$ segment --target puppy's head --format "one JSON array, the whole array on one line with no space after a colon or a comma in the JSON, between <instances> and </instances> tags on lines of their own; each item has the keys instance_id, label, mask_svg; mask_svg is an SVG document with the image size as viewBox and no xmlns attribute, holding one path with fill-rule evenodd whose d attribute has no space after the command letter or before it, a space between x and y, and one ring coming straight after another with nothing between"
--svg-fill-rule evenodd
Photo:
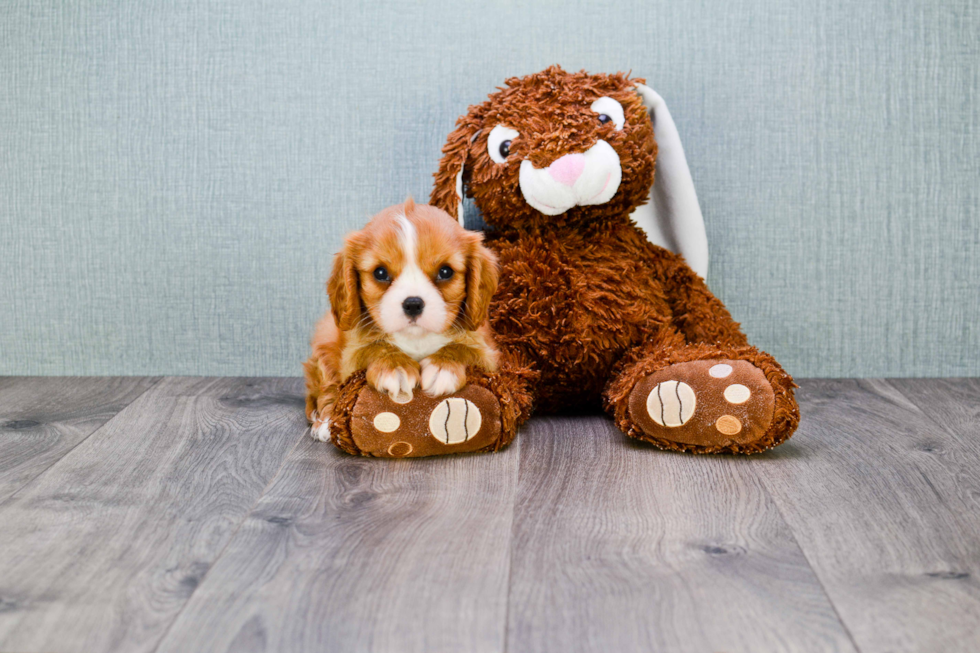
<instances>
[{"instance_id":1,"label":"puppy's head","mask_svg":"<svg viewBox=\"0 0 980 653\"><path fill-rule=\"evenodd\" d=\"M490 300L497 286L498 272L495 256L482 245L482 234L465 230L444 211L428 205L417 205L410 199L403 204L384 209L362 230L347 237L343 251L337 255L328 288L334 318L342 330L373 326L388 334L402 333L409 336L422 336L428 333L441 333L454 326L467 330L475 330L486 321Z\"/></svg>"},{"instance_id":2,"label":"puppy's head","mask_svg":"<svg viewBox=\"0 0 980 653\"><path fill-rule=\"evenodd\" d=\"M507 85L462 116L444 148L431 202L457 216L464 191L474 198L488 224L499 227L522 226L545 222L556 224L592 221L607 216L625 216L646 200L653 180L657 149L649 114L639 90L643 80L615 74L568 73L555 65L539 73L505 81Z\"/></svg>"}]
</instances>

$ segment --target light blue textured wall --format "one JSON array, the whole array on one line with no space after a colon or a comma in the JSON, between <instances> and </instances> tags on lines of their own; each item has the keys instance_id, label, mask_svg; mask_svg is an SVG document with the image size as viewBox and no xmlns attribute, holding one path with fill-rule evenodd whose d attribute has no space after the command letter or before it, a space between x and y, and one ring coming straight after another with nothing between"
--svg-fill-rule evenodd
<instances>
[{"instance_id":1,"label":"light blue textured wall","mask_svg":"<svg viewBox=\"0 0 980 653\"><path fill-rule=\"evenodd\" d=\"M349 0L165 0L118 2L5 1L0 20L0 374L299 374L311 325L326 305L323 284L342 235L379 209L411 194L426 199L444 137L459 115L507 78L561 62L567 69L632 70L665 96L681 131L704 210L713 258L709 281L756 343L772 351L792 373L803 376L980 375L980 5L974 0L898 2L583 1L469 3L453 0L360 3Z\"/></svg>"}]
</instances>

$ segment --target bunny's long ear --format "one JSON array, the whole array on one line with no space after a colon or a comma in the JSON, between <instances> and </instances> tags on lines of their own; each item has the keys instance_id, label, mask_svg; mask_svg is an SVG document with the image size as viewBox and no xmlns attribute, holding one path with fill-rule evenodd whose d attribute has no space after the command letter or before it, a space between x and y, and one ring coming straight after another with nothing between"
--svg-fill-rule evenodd
<instances>
[{"instance_id":1,"label":"bunny's long ear","mask_svg":"<svg viewBox=\"0 0 980 653\"><path fill-rule=\"evenodd\" d=\"M447 142L442 150L443 154L437 171L434 175L435 180L429 203L445 211L458 220L465 227L463 206L464 194L464 175L469 147L480 131L480 121L477 115L478 107L471 107L470 113L458 119L456 128L448 137Z\"/></svg>"},{"instance_id":2,"label":"bunny's long ear","mask_svg":"<svg viewBox=\"0 0 980 653\"><path fill-rule=\"evenodd\" d=\"M637 209L631 217L653 242L683 256L690 267L704 279L708 273L708 248L704 224L695 189L678 132L664 100L655 91L643 84L637 84L636 89L650 113L658 149L655 172L655 181L650 193L650 201Z\"/></svg>"}]
</instances>

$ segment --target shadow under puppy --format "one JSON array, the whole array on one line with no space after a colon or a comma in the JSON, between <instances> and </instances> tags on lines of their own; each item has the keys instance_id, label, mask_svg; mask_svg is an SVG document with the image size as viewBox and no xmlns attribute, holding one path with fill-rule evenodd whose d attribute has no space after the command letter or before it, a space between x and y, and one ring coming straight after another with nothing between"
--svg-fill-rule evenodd
<instances>
[{"instance_id":1,"label":"shadow under puppy","mask_svg":"<svg viewBox=\"0 0 980 653\"><path fill-rule=\"evenodd\" d=\"M482 245L483 234L467 231L445 212L429 205L416 205L410 197L405 203L384 209L363 229L347 236L343 250L337 254L327 288L331 307L316 326L311 342L313 354L304 365L307 391L306 412L314 439L328 441L330 420L339 386L358 370L365 370L368 384L397 403L408 403L417 387L434 397L455 393L465 385L468 366L494 372L499 357L486 322L489 305L499 280L496 256Z\"/></svg>"}]
</instances>

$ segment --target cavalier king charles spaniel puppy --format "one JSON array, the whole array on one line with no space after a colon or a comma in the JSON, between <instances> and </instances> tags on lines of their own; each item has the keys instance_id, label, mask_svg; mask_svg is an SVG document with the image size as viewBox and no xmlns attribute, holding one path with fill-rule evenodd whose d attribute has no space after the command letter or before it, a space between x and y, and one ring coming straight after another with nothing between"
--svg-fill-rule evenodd
<instances>
[{"instance_id":1,"label":"cavalier king charles spaniel puppy","mask_svg":"<svg viewBox=\"0 0 980 653\"><path fill-rule=\"evenodd\" d=\"M362 230L348 235L343 250L337 255L327 286L331 307L314 329L311 358L304 364L307 390L306 412L314 439L329 440L329 421L339 386L356 371L365 370L367 383L399 403L408 403L417 387L432 396L450 395L465 386L467 367L474 366L492 372L496 367L498 354L486 323L490 300L497 286L498 268L494 254L482 245L482 234L465 230L456 220L438 208L414 203L410 197L405 203L384 209Z\"/></svg>"}]
</instances>

